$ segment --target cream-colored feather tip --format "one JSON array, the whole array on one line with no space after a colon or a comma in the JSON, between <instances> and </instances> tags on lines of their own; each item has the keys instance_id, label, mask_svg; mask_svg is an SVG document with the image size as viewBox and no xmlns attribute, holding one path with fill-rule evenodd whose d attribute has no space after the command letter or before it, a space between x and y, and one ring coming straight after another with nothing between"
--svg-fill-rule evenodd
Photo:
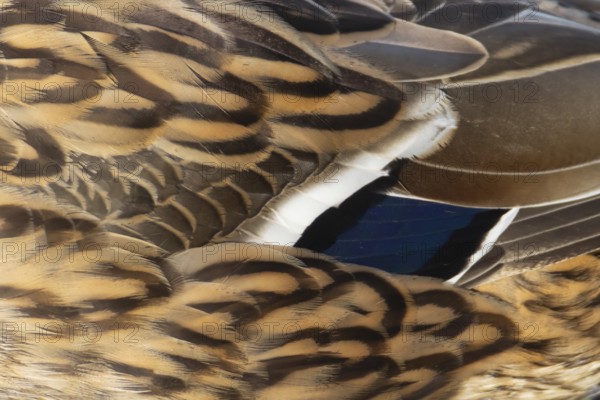
<instances>
[{"instance_id":1,"label":"cream-colored feather tip","mask_svg":"<svg viewBox=\"0 0 600 400\"><path fill-rule=\"evenodd\" d=\"M597 126L599 29L541 12L536 23L522 18L537 9L524 3L493 3L506 13L496 19L478 12L490 2L398 0L210 0L57 1L15 0L3 3L0 12L0 360L0 399L399 399L573 398L591 393L599 381L598 209L600 144ZM364 189L373 194L383 181L387 194L472 206L513 208L484 237L496 245L499 252L474 255L455 280L393 275L373 268L341 263L328 256L293 246L316 220ZM588 1L572 0L588 18L597 9ZM540 245L527 255L514 249L535 238ZM447 19L448 7L462 11L454 21ZM439 269L453 262L442 259Z\"/></svg>"}]
</instances>

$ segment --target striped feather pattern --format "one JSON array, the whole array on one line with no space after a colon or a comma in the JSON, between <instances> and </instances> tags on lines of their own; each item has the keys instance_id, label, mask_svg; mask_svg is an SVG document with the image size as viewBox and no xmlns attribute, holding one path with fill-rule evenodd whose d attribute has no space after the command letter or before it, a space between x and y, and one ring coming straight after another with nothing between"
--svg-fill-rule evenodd
<instances>
[{"instance_id":1,"label":"striped feather pattern","mask_svg":"<svg viewBox=\"0 0 600 400\"><path fill-rule=\"evenodd\" d=\"M104 230L147 241L168 253L199 246L230 234L244 221L258 214L272 197L321 173L323 164L339 154L348 156L355 151L386 143L395 150L382 156L365 179L345 189L351 193L378 176L388 162L401 155L430 151L443 136L438 129L416 136L402 120L420 120L424 125L431 114L448 115L448 106L407 98L400 87L392 83L386 73L340 49L348 43L363 43L385 36L395 25L394 19L377 7L364 2L347 2L340 8L328 3L296 2L322 17L323 27L302 34L294 29L311 28L282 3L227 2L179 1L166 7L160 2L113 3L98 1L71 8L64 2L36 2L24 0L7 3L2 11L4 22L0 30L0 59L4 96L0 112L0 133L3 193L32 191L72 206L101 220ZM351 17L366 14L363 26ZM243 17L248 13L260 16L256 21ZM477 42L454 40L463 47ZM92 18L90 8L99 11Z\"/></svg>"},{"instance_id":2,"label":"striped feather pattern","mask_svg":"<svg viewBox=\"0 0 600 400\"><path fill-rule=\"evenodd\" d=\"M43 398L231 398L302 398L309 390L312 398L484 398L492 376L508 383L499 389L519 398L518 386L510 390L508 384L523 381L539 390L558 390L552 393L584 394L597 376L598 320L598 258L592 255L501 281L499 285L478 287L478 291L466 291L433 279L418 277L396 277L368 268L342 265L321 255L298 249L230 243L186 251L168 259L161 270L139 258L87 261L83 251L72 254L73 262L66 264L41 262L28 265L26 273L30 278L24 286L23 271L3 265L2 318L4 333L3 361L10 365L0 383L0 389L14 398L42 393ZM583 379L575 381L565 378L565 370L575 368ZM495 385L489 388L491 394L499 388Z\"/></svg>"},{"instance_id":3,"label":"striped feather pattern","mask_svg":"<svg viewBox=\"0 0 600 400\"><path fill-rule=\"evenodd\" d=\"M591 255L500 280L498 285L464 289L431 278L394 276L369 268L342 264L306 250L248 242L293 243L318 215L387 173L393 160L435 157L451 143L460 119L451 99L436 82L488 66L488 48L469 36L398 20L420 17L420 3L367 0L220 1L190 0L120 2L97 0L76 4L61 0L12 0L1 5L0 14L0 325L1 394L6 398L193 399L347 398L354 399L486 398L489 378L500 376L518 387L521 381L514 371L538 371L549 379L534 382L531 390L582 395L597 381L598 257ZM562 373L574 370L581 380L568 381Z\"/></svg>"},{"instance_id":4,"label":"striped feather pattern","mask_svg":"<svg viewBox=\"0 0 600 400\"><path fill-rule=\"evenodd\" d=\"M442 150L417 159L407 160L399 172L396 192L402 195L476 207L501 207L532 206L574 200L598 194L600 150L597 115L590 112L590 105L600 102L597 77L600 69L600 30L541 12L538 5L523 2L505 1L491 2L481 1L416 1L419 12L414 19L422 24L463 33L482 42L490 55L484 66L469 73L447 79L443 84L461 118L452 140ZM550 30L554 33L549 36L543 33Z\"/></svg>"},{"instance_id":5,"label":"striped feather pattern","mask_svg":"<svg viewBox=\"0 0 600 400\"><path fill-rule=\"evenodd\" d=\"M474 287L507 276L559 262L591 250L598 250L600 243L598 229L598 207L600 200L598 196L558 205L520 209L511 224L498 238L496 242L481 251L481 258L458 278L452 281L464 287Z\"/></svg>"}]
</instances>

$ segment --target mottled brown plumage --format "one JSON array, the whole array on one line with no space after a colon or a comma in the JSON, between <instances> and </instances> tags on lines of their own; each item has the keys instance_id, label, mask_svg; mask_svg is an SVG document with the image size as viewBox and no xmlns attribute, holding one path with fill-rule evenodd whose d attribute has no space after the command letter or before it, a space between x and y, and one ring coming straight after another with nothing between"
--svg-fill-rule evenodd
<instances>
[{"instance_id":1,"label":"mottled brown plumage","mask_svg":"<svg viewBox=\"0 0 600 400\"><path fill-rule=\"evenodd\" d=\"M465 27L431 24L432 11L424 2L405 3L374 0L218 1L193 0L114 2L98 0L74 5L65 1L14 0L3 4L0 13L0 350L2 398L217 399L341 398L352 399L485 398L499 394L553 399L582 396L598 382L598 282L600 263L594 253L551 266L550 250L559 252L557 261L598 249L594 230L575 229L543 250L544 263L523 262L528 270L470 289L423 277L393 276L370 268L341 264L326 256L290 247L316 216L389 171L391 162L403 159L395 193L463 204L512 207L567 202L587 219L598 184L598 136L590 129L597 116L579 103L581 123L568 146L555 131L546 134L488 130L475 152L461 116L466 113L447 85L458 81L471 86L473 77L504 81L506 76L525 78L597 67L599 31L544 15L562 45L550 57L540 56L545 41L516 41L507 53ZM412 168L450 169L451 161L467 161L474 154L482 158L499 155L505 162L538 163L545 186L530 197L518 181L496 192L483 190L475 183L458 192L405 175ZM490 262L466 276L473 287L479 272L498 272ZM521 267L502 258L501 272ZM589 172L588 179L571 180L573 172ZM553 121L541 118L536 126L548 128ZM494 33L505 38L504 23ZM528 230L512 226L517 237Z\"/></svg>"},{"instance_id":2,"label":"mottled brown plumage","mask_svg":"<svg viewBox=\"0 0 600 400\"><path fill-rule=\"evenodd\" d=\"M25 282L22 269L3 279L3 363L8 366L0 387L8 396L41 395L46 397L173 398L322 398L484 398L502 393L521 399L533 390L545 398L570 398L583 395L598 378L598 257L587 256L468 291L424 277L394 277L366 268L340 265L329 258L298 249L230 243L198 249L168 260L167 275L143 262L98 262L93 269L81 262L82 253L73 257L75 261L28 266Z\"/></svg>"}]
</instances>

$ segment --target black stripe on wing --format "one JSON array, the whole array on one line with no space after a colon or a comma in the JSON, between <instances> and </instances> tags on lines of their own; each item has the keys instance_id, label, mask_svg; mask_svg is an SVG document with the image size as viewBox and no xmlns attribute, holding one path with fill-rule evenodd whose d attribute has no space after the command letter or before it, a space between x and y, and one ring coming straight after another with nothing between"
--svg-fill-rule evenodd
<instances>
[{"instance_id":1,"label":"black stripe on wing","mask_svg":"<svg viewBox=\"0 0 600 400\"><path fill-rule=\"evenodd\" d=\"M499 238L496 244L458 280L457 284L466 287L473 287L504 274L510 274L561 261L582 254L591 252L600 248L600 233L597 228L600 224L600 196L593 197L558 205L525 209L520 210L513 222Z\"/></svg>"}]
</instances>

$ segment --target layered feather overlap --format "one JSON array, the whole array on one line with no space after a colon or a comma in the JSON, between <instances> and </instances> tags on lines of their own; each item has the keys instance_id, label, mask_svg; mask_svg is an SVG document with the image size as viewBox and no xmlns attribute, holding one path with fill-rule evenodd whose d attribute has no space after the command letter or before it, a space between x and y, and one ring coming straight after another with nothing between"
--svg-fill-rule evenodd
<instances>
[{"instance_id":1,"label":"layered feather overlap","mask_svg":"<svg viewBox=\"0 0 600 400\"><path fill-rule=\"evenodd\" d=\"M592 195L598 195L596 115L589 111L598 91L588 89L580 96L560 92L567 82L584 91L598 65L598 30L543 13L539 25L518 24L524 35L510 36L511 20L503 19L477 27L433 22L444 4L356 0L177 1L85 2L15 0L2 4L0 11L0 323L1 397L54 399L107 398L215 399L230 398L485 398L498 393L526 397L532 392L549 399L584 395L598 381L598 263ZM484 207L547 206L543 209L512 211L515 222L497 240L502 256L480 258L452 284L431 278L391 275L372 268L343 264L317 253L291 247L318 216L383 176L393 181L385 193ZM509 130L475 105L458 102L458 91L490 81L504 85L508 79L534 79L548 97L548 113L565 110L576 120L568 124L573 140L565 142L551 116L525 115ZM412 177L424 170L463 171L465 161L495 161L538 166L542 182L533 193L507 176L533 173L502 166L501 183L481 188L480 181L447 186ZM508 244L535 235L544 241L540 259L513 263ZM509 115L512 107L503 101L498 114ZM556 30L550 39L539 32L549 26ZM554 38L556 53L542 52ZM539 217L548 214L557 218L552 224ZM582 255L558 265L550 262ZM574 217L580 230L565 222ZM565 227L565 237L552 233ZM507 48L497 42L512 39Z\"/></svg>"}]
</instances>

